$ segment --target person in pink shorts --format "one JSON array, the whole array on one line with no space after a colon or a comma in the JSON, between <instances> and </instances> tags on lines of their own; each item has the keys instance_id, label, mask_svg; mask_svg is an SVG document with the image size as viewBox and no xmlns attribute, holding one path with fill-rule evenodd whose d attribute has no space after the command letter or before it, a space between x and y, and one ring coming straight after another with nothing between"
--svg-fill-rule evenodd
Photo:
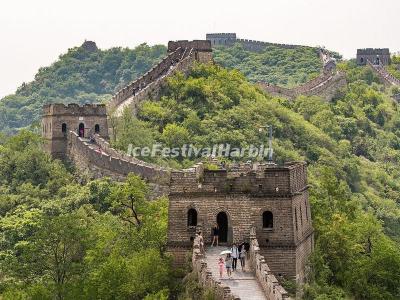
<instances>
[{"instance_id":1,"label":"person in pink shorts","mask_svg":"<svg viewBox=\"0 0 400 300\"><path fill-rule=\"evenodd\" d=\"M222 257L220 257L218 262L220 277L221 279L223 275L224 265L224 261Z\"/></svg>"}]
</instances>

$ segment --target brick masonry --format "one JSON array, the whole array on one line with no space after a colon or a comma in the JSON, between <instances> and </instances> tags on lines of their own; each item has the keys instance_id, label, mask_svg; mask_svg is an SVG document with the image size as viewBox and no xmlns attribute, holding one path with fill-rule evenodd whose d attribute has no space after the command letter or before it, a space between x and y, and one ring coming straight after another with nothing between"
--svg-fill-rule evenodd
<instances>
[{"instance_id":1,"label":"brick masonry","mask_svg":"<svg viewBox=\"0 0 400 300\"><path fill-rule=\"evenodd\" d=\"M264 169L261 173L255 170L234 177L226 170L204 171L201 163L188 170L171 172L169 214L174 218L169 218L168 231L168 246L172 249L189 249L197 229L202 227L205 243L211 243L211 230L217 219L217 215L222 212L226 215L228 220L227 231L227 243L249 241L251 227L255 227L257 238L260 243L260 249L273 273L303 282L305 278L305 264L312 249L312 243L313 233L307 187L306 168L305 163L294 163L279 167L275 165ZM266 210L273 213L273 228L263 228L263 214ZM195 209L197 213L197 222L196 227L188 226L188 209Z\"/></svg>"}]
</instances>

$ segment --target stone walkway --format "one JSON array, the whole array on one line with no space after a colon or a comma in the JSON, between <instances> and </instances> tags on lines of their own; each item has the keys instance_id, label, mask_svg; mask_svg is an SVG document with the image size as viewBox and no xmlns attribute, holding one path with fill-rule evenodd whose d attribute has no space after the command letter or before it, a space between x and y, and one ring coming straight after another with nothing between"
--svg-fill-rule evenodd
<instances>
[{"instance_id":1,"label":"stone walkway","mask_svg":"<svg viewBox=\"0 0 400 300\"><path fill-rule=\"evenodd\" d=\"M233 275L231 279L229 279L224 268L224 272L223 277L221 280L225 285L230 287L233 294L241 298L241 300L265 300L266 298L261 287L258 283L254 274L246 268L243 272L240 266L240 262L238 259L238 269L232 273ZM218 260L220 256L219 253L228 248L220 246L218 247L208 247L206 251L206 258L207 266L212 273L215 279L219 279L219 275Z\"/></svg>"}]
</instances>

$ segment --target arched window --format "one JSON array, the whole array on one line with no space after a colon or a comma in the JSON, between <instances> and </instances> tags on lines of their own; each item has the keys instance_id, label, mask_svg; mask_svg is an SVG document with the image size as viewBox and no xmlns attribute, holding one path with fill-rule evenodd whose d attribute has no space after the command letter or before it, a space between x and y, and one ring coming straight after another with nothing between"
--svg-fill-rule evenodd
<instances>
[{"instance_id":1,"label":"arched window","mask_svg":"<svg viewBox=\"0 0 400 300\"><path fill-rule=\"evenodd\" d=\"M262 216L263 220L263 228L273 228L273 215L271 211L265 211Z\"/></svg>"},{"instance_id":2,"label":"arched window","mask_svg":"<svg viewBox=\"0 0 400 300\"><path fill-rule=\"evenodd\" d=\"M95 133L99 133L100 132L100 128L99 124L96 124L95 127Z\"/></svg>"},{"instance_id":3,"label":"arched window","mask_svg":"<svg viewBox=\"0 0 400 300\"><path fill-rule=\"evenodd\" d=\"M361 64L362 63L364 63L364 58L362 56L360 59Z\"/></svg>"},{"instance_id":4,"label":"arched window","mask_svg":"<svg viewBox=\"0 0 400 300\"><path fill-rule=\"evenodd\" d=\"M67 126L66 123L63 123L62 126L62 133L66 134L67 130Z\"/></svg>"},{"instance_id":5,"label":"arched window","mask_svg":"<svg viewBox=\"0 0 400 300\"><path fill-rule=\"evenodd\" d=\"M197 226L197 211L194 209L192 208L188 210L187 225L190 226Z\"/></svg>"}]
</instances>

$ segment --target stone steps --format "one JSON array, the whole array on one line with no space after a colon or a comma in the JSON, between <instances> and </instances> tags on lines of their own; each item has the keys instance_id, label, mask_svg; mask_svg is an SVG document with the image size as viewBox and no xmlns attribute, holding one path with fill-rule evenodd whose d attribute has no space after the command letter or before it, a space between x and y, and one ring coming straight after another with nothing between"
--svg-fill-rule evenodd
<instances>
[{"instance_id":1,"label":"stone steps","mask_svg":"<svg viewBox=\"0 0 400 300\"><path fill-rule=\"evenodd\" d=\"M220 256L220 252L227 249L227 247L220 246L218 247L209 247L206 251L206 260L208 269L212 272L212 276L216 279L221 281L224 285L229 286L233 294L243 300L263 300L267 299L253 272L246 267L243 272L240 266L240 262L238 259L238 268L233 274L231 279L228 278L225 269L222 279L219 279L219 273L218 260Z\"/></svg>"}]
</instances>

